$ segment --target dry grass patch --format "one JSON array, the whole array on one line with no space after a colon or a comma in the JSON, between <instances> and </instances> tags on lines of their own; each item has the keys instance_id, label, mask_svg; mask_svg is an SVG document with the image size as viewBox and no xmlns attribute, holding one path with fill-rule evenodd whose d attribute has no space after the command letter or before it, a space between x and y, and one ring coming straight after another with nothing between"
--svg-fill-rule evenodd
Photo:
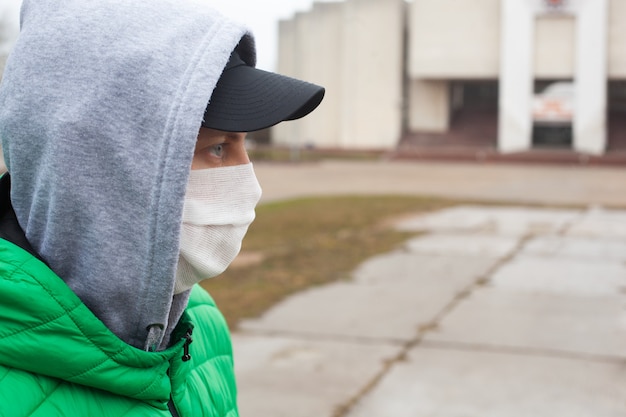
<instances>
[{"instance_id":1,"label":"dry grass patch","mask_svg":"<svg viewBox=\"0 0 626 417\"><path fill-rule=\"evenodd\" d=\"M218 277L201 283L215 299L232 327L244 318L256 317L286 296L309 287L348 278L353 270L367 258L393 249L413 234L392 230L389 219L411 213L430 211L458 204L449 200L414 197L329 197L292 200L261 205L257 210L257 217L244 240L242 254L255 254L255 262L243 262Z\"/></svg>"},{"instance_id":2,"label":"dry grass patch","mask_svg":"<svg viewBox=\"0 0 626 417\"><path fill-rule=\"evenodd\" d=\"M365 151L353 150L308 148L304 147L297 149L275 146L259 146L247 150L251 159L256 162L262 161L281 162L318 162L324 160L334 159L349 160L378 160L386 154L381 151Z\"/></svg>"}]
</instances>

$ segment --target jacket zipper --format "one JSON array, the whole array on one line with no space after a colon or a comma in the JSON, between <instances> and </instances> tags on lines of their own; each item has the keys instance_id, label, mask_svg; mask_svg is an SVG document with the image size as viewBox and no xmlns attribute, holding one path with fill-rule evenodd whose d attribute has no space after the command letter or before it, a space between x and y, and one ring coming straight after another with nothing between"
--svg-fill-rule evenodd
<instances>
[{"instance_id":1,"label":"jacket zipper","mask_svg":"<svg viewBox=\"0 0 626 417\"><path fill-rule=\"evenodd\" d=\"M182 361L185 362L189 361L191 358L191 356L189 352L189 345L193 342L192 335L193 329L189 328L186 333L184 337L186 340L183 346L183 352Z\"/></svg>"},{"instance_id":2,"label":"jacket zipper","mask_svg":"<svg viewBox=\"0 0 626 417\"><path fill-rule=\"evenodd\" d=\"M182 361L185 362L189 361L191 358L189 351L189 346L193 341L192 336L193 328L189 328L186 333L183 337L186 340L183 346L183 352ZM173 417L181 417L177 410L172 397L170 394L170 398L168 402L168 407L169 411Z\"/></svg>"},{"instance_id":3,"label":"jacket zipper","mask_svg":"<svg viewBox=\"0 0 626 417\"><path fill-rule=\"evenodd\" d=\"M172 397L170 395L170 399L168 403L168 407L169 411L173 417L180 417L180 415L177 410L174 404Z\"/></svg>"}]
</instances>

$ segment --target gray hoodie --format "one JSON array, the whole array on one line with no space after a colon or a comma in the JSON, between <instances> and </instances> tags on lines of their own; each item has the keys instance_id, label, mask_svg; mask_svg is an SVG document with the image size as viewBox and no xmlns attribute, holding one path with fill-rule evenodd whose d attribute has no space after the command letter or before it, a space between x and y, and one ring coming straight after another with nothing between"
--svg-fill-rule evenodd
<instances>
[{"instance_id":1,"label":"gray hoodie","mask_svg":"<svg viewBox=\"0 0 626 417\"><path fill-rule=\"evenodd\" d=\"M255 65L254 44L244 27L217 14L201 0L25 0L22 8L20 36L8 61L0 89L0 135L12 184L11 199L20 224L31 244L45 261L113 332L130 344L140 348L159 346L186 306L188 294L173 297L183 199L195 143L206 105L230 54L237 45L248 64Z\"/></svg>"}]
</instances>

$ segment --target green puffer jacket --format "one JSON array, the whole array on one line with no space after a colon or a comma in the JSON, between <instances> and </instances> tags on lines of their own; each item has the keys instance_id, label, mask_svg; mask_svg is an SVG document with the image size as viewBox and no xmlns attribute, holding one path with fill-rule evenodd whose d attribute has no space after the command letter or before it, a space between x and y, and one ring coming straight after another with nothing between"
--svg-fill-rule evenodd
<instances>
[{"instance_id":1,"label":"green puffer jacket","mask_svg":"<svg viewBox=\"0 0 626 417\"><path fill-rule=\"evenodd\" d=\"M92 417L103 416L172 416L207 416L234 417L238 415L230 337L223 317L208 294L198 287L193 290L187 310L174 333L172 346L163 352L145 352L124 343L105 327L57 275L31 254L10 242L0 239L0 417L36 416L41 417L70 416ZM188 344L188 331L193 328L193 342ZM191 357L186 361L182 358L187 351ZM170 411L173 402L175 409Z\"/></svg>"}]
</instances>

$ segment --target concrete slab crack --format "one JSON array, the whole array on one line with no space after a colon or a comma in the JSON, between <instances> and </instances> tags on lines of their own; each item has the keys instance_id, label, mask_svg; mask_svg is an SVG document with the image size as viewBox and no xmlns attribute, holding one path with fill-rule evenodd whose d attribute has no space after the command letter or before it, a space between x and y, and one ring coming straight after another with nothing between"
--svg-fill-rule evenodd
<instances>
[{"instance_id":1,"label":"concrete slab crack","mask_svg":"<svg viewBox=\"0 0 626 417\"><path fill-rule=\"evenodd\" d=\"M408 353L414 348L421 344L428 333L438 327L445 317L449 314L465 299L470 296L473 292L487 284L496 272L518 255L529 241L535 237L535 233L527 233L520 238L516 246L508 253L496 261L485 273L480 275L470 284L457 293L433 318L430 322L421 325L418 329L416 336L403 344L395 357L384 362L380 371L360 389L358 393L344 403L337 407L332 417L346 417L353 407L375 388L391 370L393 366L407 360Z\"/></svg>"}]
</instances>

